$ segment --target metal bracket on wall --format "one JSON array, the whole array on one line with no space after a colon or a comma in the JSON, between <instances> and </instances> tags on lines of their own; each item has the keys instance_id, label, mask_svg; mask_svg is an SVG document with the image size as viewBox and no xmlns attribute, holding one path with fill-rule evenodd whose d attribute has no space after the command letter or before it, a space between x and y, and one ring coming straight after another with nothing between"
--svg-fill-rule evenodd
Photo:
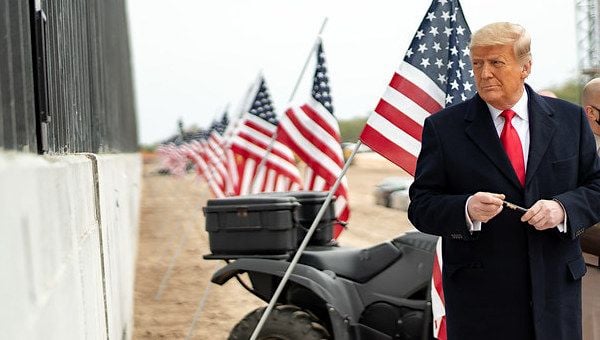
<instances>
[{"instance_id":1,"label":"metal bracket on wall","mask_svg":"<svg viewBox=\"0 0 600 340\"><path fill-rule=\"evenodd\" d=\"M47 18L42 6L42 0L31 0L30 5L33 13L32 28L32 39L34 74L35 107L36 111L36 133L37 137L38 153L42 154L48 151L48 125L51 121L51 117L49 113L48 90L47 61L46 39L47 35Z\"/></svg>"}]
</instances>

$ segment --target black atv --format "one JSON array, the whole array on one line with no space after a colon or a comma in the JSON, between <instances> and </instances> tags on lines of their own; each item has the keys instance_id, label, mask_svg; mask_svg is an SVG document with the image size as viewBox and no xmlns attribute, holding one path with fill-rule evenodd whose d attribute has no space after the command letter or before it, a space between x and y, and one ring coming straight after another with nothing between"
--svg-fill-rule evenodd
<instances>
[{"instance_id":1,"label":"black atv","mask_svg":"<svg viewBox=\"0 0 600 340\"><path fill-rule=\"evenodd\" d=\"M274 308L261 331L258 339L369 339L431 339L432 327L430 288L433 258L437 237L417 232L411 232L387 242L363 249L340 247L331 240L331 230L335 220L333 207L323 217L307 248L302 254ZM206 255L205 259L225 259L229 263L213 275L212 282L222 285L234 277L251 293L267 302L271 299L293 256L298 238L303 236L327 194L322 192L291 192L240 198L231 198L210 200L205 208L206 226L209 233L212 254ZM249 339L265 309L261 307L247 314L231 331L229 339ZM239 277L244 273L248 274L250 286Z\"/></svg>"}]
</instances>

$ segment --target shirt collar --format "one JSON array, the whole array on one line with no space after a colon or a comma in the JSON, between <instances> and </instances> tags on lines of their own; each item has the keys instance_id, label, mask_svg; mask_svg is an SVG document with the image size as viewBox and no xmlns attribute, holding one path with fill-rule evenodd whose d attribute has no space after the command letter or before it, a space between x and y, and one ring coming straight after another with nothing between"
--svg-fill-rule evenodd
<instances>
[{"instance_id":1,"label":"shirt collar","mask_svg":"<svg viewBox=\"0 0 600 340\"><path fill-rule=\"evenodd\" d=\"M524 87L523 92L521 97L515 105L511 108L516 114L518 116L525 121L528 121L528 109L527 111L528 99L527 91ZM503 110L497 109L488 103L486 103L491 114L493 120L498 119Z\"/></svg>"}]
</instances>

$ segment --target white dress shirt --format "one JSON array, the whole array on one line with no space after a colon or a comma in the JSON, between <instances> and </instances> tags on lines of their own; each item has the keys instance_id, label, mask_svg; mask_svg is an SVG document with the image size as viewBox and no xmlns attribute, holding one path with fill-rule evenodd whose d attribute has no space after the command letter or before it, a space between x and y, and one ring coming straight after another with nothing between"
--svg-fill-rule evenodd
<instances>
[{"instance_id":1,"label":"white dress shirt","mask_svg":"<svg viewBox=\"0 0 600 340\"><path fill-rule=\"evenodd\" d=\"M511 108L516 114L511 121L512 125L515 129L521 142L524 160L525 170L527 170L528 156L529 152L530 140L528 112L527 103L528 105L528 98L527 93L524 89L523 94L517 103ZM500 114L504 111L495 108L489 104L486 103L490 112L494 124L499 138L504 126L505 119Z\"/></svg>"},{"instance_id":2,"label":"white dress shirt","mask_svg":"<svg viewBox=\"0 0 600 340\"><path fill-rule=\"evenodd\" d=\"M516 113L511 122L517 133L521 142L524 160L525 170L527 172L527 168L530 140L529 124L528 103L528 97L527 92L524 88L523 94L516 104L511 109ZM487 103L486 102L499 138L503 129L505 120L500 114L504 111L498 109ZM469 218L467 207L472 196L469 196L465 205L465 211L467 223L470 231L481 231L481 221L473 221ZM565 217L564 222L556 226L561 232L566 232L566 212L561 204Z\"/></svg>"}]
</instances>

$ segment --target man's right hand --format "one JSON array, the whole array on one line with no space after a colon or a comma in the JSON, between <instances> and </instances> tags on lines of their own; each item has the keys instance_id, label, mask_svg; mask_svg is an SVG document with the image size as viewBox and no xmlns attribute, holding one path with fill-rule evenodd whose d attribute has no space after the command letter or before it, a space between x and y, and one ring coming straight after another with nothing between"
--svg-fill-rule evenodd
<instances>
[{"instance_id":1,"label":"man's right hand","mask_svg":"<svg viewBox=\"0 0 600 340\"><path fill-rule=\"evenodd\" d=\"M478 192L469 199L467 210L469 216L472 221L487 222L501 212L503 208L503 201L506 195L486 192Z\"/></svg>"}]
</instances>

